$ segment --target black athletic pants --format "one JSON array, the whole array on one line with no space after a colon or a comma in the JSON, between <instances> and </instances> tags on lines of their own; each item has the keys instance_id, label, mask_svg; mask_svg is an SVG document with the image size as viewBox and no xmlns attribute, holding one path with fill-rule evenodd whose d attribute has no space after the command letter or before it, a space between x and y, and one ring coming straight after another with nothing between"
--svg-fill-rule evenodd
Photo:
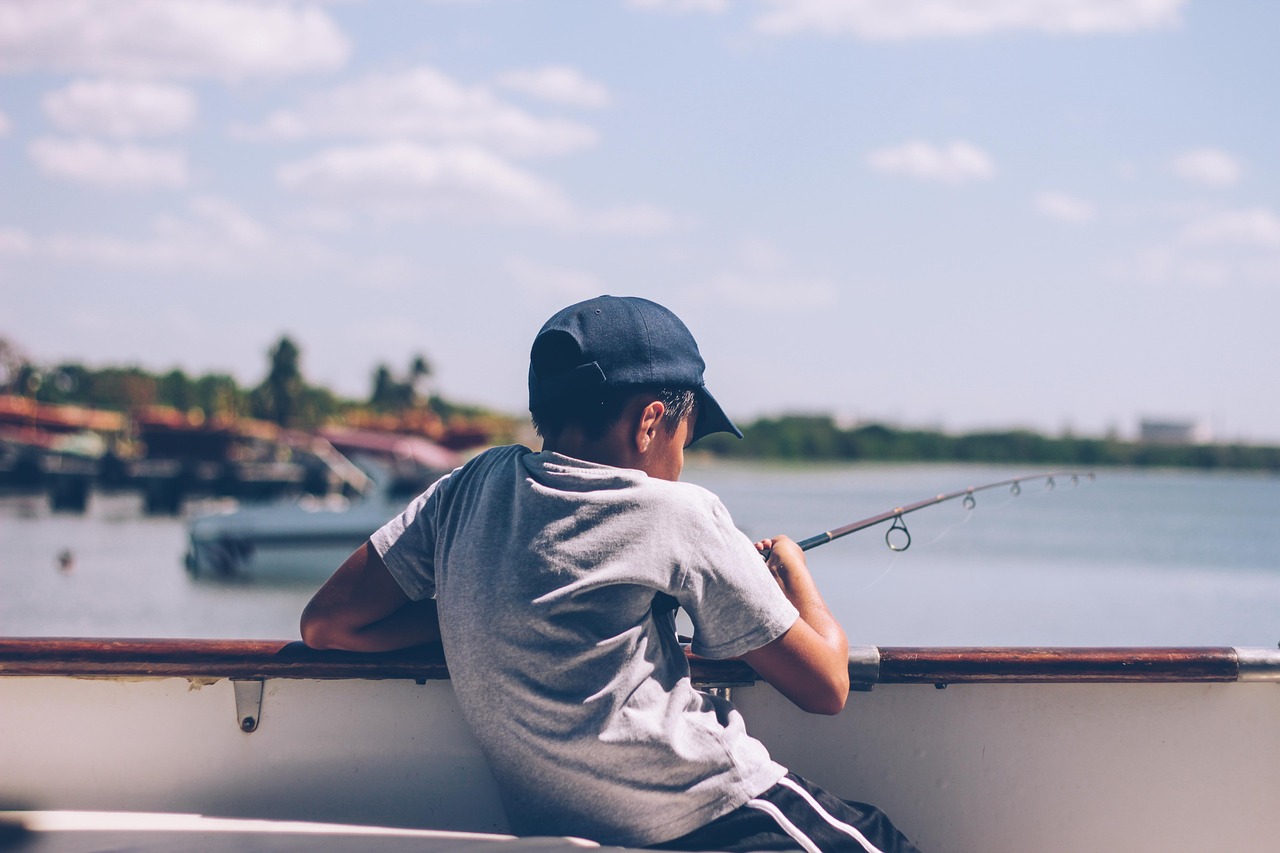
<instances>
[{"instance_id":1,"label":"black athletic pants","mask_svg":"<svg viewBox=\"0 0 1280 853\"><path fill-rule=\"evenodd\" d=\"M684 836L655 845L651 849L687 851L721 851L725 853L744 851L805 851L809 853L920 853L875 806L840 799L794 774L789 774L759 796L733 811Z\"/></svg>"}]
</instances>

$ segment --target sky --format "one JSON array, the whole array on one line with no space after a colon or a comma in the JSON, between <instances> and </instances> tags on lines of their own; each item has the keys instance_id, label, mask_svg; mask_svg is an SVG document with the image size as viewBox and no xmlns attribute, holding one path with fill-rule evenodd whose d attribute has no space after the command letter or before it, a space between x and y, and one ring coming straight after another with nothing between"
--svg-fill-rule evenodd
<instances>
[{"instance_id":1,"label":"sky","mask_svg":"<svg viewBox=\"0 0 1280 853\"><path fill-rule=\"evenodd\" d=\"M270 348L285 333L299 343L306 379L363 398L380 362L402 373L419 352L432 362L436 390L448 398L517 413L525 408L528 349L540 324L561 306L602 293L649 297L675 310L695 333L708 363L707 385L736 420L798 412L953 431L1019 428L1132 438L1142 417L1205 422L1218 440L1280 444L1280 127L1280 3L1258 0L428 0L254 2L239 0L0 0L0 335L33 360L231 373L247 385L262 381Z\"/></svg>"}]
</instances>

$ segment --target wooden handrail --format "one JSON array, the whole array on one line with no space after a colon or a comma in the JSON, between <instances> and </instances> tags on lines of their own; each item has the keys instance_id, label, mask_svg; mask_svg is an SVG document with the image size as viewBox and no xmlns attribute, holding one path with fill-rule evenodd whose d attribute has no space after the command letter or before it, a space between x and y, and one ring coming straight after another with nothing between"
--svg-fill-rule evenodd
<instances>
[{"instance_id":1,"label":"wooden handrail","mask_svg":"<svg viewBox=\"0 0 1280 853\"><path fill-rule=\"evenodd\" d=\"M1062 647L1058 648L980 647L945 648L881 647L878 683L948 683L1141 682L1228 682L1238 680L1238 665L1236 650L1230 647Z\"/></svg>"},{"instance_id":2,"label":"wooden handrail","mask_svg":"<svg viewBox=\"0 0 1280 853\"><path fill-rule=\"evenodd\" d=\"M439 680L450 677L439 644L390 653L370 654L313 650L296 641L261 640L68 638L0 638L0 676L250 678ZM868 660L851 661L851 677L864 684L919 684L1083 682L1230 682L1240 678L1238 651L1230 647L1045 648L1032 647L867 647ZM695 682L706 685L751 683L759 678L744 662L707 660L690 655L690 667Z\"/></svg>"}]
</instances>

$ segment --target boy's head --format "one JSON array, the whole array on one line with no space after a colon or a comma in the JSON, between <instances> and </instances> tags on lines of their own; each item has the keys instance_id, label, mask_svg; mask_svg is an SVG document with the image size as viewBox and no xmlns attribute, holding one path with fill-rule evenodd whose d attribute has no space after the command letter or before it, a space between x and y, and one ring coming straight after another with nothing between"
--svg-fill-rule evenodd
<instances>
[{"instance_id":1,"label":"boy's head","mask_svg":"<svg viewBox=\"0 0 1280 853\"><path fill-rule=\"evenodd\" d=\"M605 433L640 393L664 403L664 427L673 430L692 411L697 419L691 425L690 443L712 432L723 431L742 436L705 387L703 376L705 365L692 334L674 313L651 301L635 297L602 296L564 308L545 323L531 349L529 377L530 409L536 429L545 438L554 437L571 424L593 439Z\"/></svg>"}]
</instances>

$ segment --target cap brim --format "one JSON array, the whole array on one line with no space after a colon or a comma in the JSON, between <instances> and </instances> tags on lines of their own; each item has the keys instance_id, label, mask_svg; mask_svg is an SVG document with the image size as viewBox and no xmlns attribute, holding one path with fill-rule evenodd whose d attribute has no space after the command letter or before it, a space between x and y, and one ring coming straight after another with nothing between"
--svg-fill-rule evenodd
<instances>
[{"instance_id":1,"label":"cap brim","mask_svg":"<svg viewBox=\"0 0 1280 853\"><path fill-rule=\"evenodd\" d=\"M697 390L697 418L691 444L710 434L718 432L727 432L740 439L744 436L725 413L720 405L703 386Z\"/></svg>"}]
</instances>

